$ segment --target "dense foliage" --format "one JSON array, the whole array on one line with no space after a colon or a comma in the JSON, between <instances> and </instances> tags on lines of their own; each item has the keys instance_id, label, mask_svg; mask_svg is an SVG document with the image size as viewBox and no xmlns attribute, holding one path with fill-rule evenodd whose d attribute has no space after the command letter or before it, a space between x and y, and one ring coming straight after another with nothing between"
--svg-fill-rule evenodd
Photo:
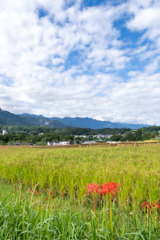
<instances>
[{"instance_id":1,"label":"dense foliage","mask_svg":"<svg viewBox=\"0 0 160 240\"><path fill-rule=\"evenodd\" d=\"M51 141L70 140L73 144L74 137L73 139L73 135L86 135L89 137L84 139L82 138L84 137L76 138L76 142L79 143L80 140L95 140L97 139L92 136L99 134L103 134L104 135L106 134L113 135L110 139L106 137L104 140L119 141L132 141L147 140L153 138L158 135L158 131L160 127L151 127L139 129L137 131L127 128L117 129L119 128L112 129L108 128L102 129L97 129L95 130L87 128L68 128L70 127L62 128L53 128L44 126L42 127L35 126L31 127L23 126L12 126L0 125L0 132L5 129L9 134L5 135L0 135L0 145L7 144L11 144L14 142L28 143L37 144L45 144L49 141ZM42 133L44 134L40 135L38 135Z\"/></svg>"},{"instance_id":2,"label":"dense foliage","mask_svg":"<svg viewBox=\"0 0 160 240\"><path fill-rule=\"evenodd\" d=\"M120 129L116 128L112 129L108 128L100 129L95 129L97 130L86 128L75 128L71 127L61 128L54 128L43 126L34 126L30 127L24 126L12 126L0 125L0 133L4 129L10 133L13 134L30 134L37 135L40 133L55 133L63 136L71 134L76 135L80 135L84 134L88 135L103 134L116 134L120 133L122 134L131 130L128 128L124 128Z\"/></svg>"}]
</instances>

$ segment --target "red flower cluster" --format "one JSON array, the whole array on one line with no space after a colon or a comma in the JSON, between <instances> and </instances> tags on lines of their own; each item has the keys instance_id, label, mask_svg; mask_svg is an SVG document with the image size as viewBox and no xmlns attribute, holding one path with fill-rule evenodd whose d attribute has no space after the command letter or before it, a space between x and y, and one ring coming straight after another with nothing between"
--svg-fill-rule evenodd
<instances>
[{"instance_id":1,"label":"red flower cluster","mask_svg":"<svg viewBox=\"0 0 160 240\"><path fill-rule=\"evenodd\" d=\"M148 201L147 201L143 203L142 206L142 207L147 209L150 210L151 208L150 202Z\"/></svg>"},{"instance_id":2,"label":"red flower cluster","mask_svg":"<svg viewBox=\"0 0 160 240\"><path fill-rule=\"evenodd\" d=\"M153 207L157 207L159 209L160 208L160 204L156 201L153 203L152 204Z\"/></svg>"},{"instance_id":3,"label":"red flower cluster","mask_svg":"<svg viewBox=\"0 0 160 240\"><path fill-rule=\"evenodd\" d=\"M96 184L93 183L89 183L87 186L88 190L87 193L89 193L93 194L94 192L98 193L99 191L99 185L95 183Z\"/></svg>"},{"instance_id":4,"label":"red flower cluster","mask_svg":"<svg viewBox=\"0 0 160 240\"><path fill-rule=\"evenodd\" d=\"M147 201L143 203L142 206L143 207L149 210L151 209L151 207L157 207L159 209L160 208L160 204L156 201L151 204L149 203L151 202ZM152 205L153 206L151 206L151 205Z\"/></svg>"},{"instance_id":5,"label":"red flower cluster","mask_svg":"<svg viewBox=\"0 0 160 240\"><path fill-rule=\"evenodd\" d=\"M89 193L93 194L94 192L98 193L102 196L104 196L108 193L112 195L110 196L113 196L117 194L118 192L118 188L121 187L117 184L113 182L107 182L107 183L103 185L99 185L95 183L96 184L92 183L88 184L87 186L88 190L87 193Z\"/></svg>"},{"instance_id":6,"label":"red flower cluster","mask_svg":"<svg viewBox=\"0 0 160 240\"><path fill-rule=\"evenodd\" d=\"M105 196L107 193L111 194L111 196L117 195L118 190L119 186L119 185L113 182L107 182L107 184L105 184L102 186L100 185L101 190L99 192L101 196Z\"/></svg>"}]
</instances>

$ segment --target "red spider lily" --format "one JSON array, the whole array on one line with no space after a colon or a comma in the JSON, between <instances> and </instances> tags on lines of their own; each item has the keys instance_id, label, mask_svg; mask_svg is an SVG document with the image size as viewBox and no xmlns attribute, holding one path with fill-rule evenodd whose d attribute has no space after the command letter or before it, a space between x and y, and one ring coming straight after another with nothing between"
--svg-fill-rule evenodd
<instances>
[{"instance_id":1,"label":"red spider lily","mask_svg":"<svg viewBox=\"0 0 160 240\"><path fill-rule=\"evenodd\" d=\"M107 193L111 194L112 198L115 194L116 196L118 192L118 188L121 187L117 184L113 182L107 182L107 184L102 185L104 186L100 185L101 190L99 190L99 192L101 196L105 196Z\"/></svg>"},{"instance_id":2,"label":"red spider lily","mask_svg":"<svg viewBox=\"0 0 160 240\"><path fill-rule=\"evenodd\" d=\"M31 194L33 191L33 189L31 189L30 192Z\"/></svg>"},{"instance_id":3,"label":"red spider lily","mask_svg":"<svg viewBox=\"0 0 160 240\"><path fill-rule=\"evenodd\" d=\"M20 183L22 183L22 180L20 180Z\"/></svg>"},{"instance_id":4,"label":"red spider lily","mask_svg":"<svg viewBox=\"0 0 160 240\"><path fill-rule=\"evenodd\" d=\"M153 207L157 207L159 209L160 208L160 204L156 201L153 203L152 204Z\"/></svg>"},{"instance_id":5,"label":"red spider lily","mask_svg":"<svg viewBox=\"0 0 160 240\"><path fill-rule=\"evenodd\" d=\"M46 201L49 201L49 198L47 196Z\"/></svg>"},{"instance_id":6,"label":"red spider lily","mask_svg":"<svg viewBox=\"0 0 160 240\"><path fill-rule=\"evenodd\" d=\"M160 204L156 201L155 200L156 207L159 208L160 208Z\"/></svg>"},{"instance_id":7,"label":"red spider lily","mask_svg":"<svg viewBox=\"0 0 160 240\"><path fill-rule=\"evenodd\" d=\"M151 208L150 202L148 201L147 201L143 203L142 206L142 207L147 209L150 210Z\"/></svg>"},{"instance_id":8,"label":"red spider lily","mask_svg":"<svg viewBox=\"0 0 160 240\"><path fill-rule=\"evenodd\" d=\"M53 194L52 196L52 200L54 198Z\"/></svg>"},{"instance_id":9,"label":"red spider lily","mask_svg":"<svg viewBox=\"0 0 160 240\"><path fill-rule=\"evenodd\" d=\"M54 193L51 191L49 191L49 195L52 195Z\"/></svg>"},{"instance_id":10,"label":"red spider lily","mask_svg":"<svg viewBox=\"0 0 160 240\"><path fill-rule=\"evenodd\" d=\"M89 193L93 194L94 192L98 193L99 192L99 188L100 186L99 185L95 183L96 184L92 183L89 183L87 186L88 189L87 193Z\"/></svg>"},{"instance_id":11,"label":"red spider lily","mask_svg":"<svg viewBox=\"0 0 160 240\"><path fill-rule=\"evenodd\" d=\"M17 190L19 190L19 187L17 187Z\"/></svg>"}]
</instances>

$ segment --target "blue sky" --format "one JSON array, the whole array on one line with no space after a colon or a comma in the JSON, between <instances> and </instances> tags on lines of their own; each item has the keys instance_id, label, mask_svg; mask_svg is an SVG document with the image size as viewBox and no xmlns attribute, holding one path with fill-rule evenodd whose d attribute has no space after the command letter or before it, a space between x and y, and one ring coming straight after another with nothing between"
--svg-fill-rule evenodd
<instances>
[{"instance_id":1,"label":"blue sky","mask_svg":"<svg viewBox=\"0 0 160 240\"><path fill-rule=\"evenodd\" d=\"M160 19L160 0L128 0L124 1L118 0L113 1L93 0L61 0L57 1L47 0L34 0L30 1L24 0L0 0L0 7L0 101L0 108L18 114L26 112L51 117L88 117L115 122L142 123L160 126L160 29L159 25Z\"/></svg>"}]
</instances>

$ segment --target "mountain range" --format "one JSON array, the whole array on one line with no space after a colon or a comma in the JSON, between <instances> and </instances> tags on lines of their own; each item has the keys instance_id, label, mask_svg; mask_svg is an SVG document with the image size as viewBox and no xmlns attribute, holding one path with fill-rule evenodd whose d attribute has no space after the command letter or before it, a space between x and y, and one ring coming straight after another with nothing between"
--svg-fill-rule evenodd
<instances>
[{"instance_id":1,"label":"mountain range","mask_svg":"<svg viewBox=\"0 0 160 240\"><path fill-rule=\"evenodd\" d=\"M149 127L149 125L139 124L120 123L118 122L113 123L109 121L102 121L93 119L88 117L84 118L77 117L73 118L67 117L61 118L55 117L49 118L42 115L35 115L26 113L19 115L14 114L7 111L5 111L0 108L0 124L3 125L9 125L30 126L45 126L57 128L72 127L77 127L94 129L113 128L127 128L136 129L144 127Z\"/></svg>"}]
</instances>

